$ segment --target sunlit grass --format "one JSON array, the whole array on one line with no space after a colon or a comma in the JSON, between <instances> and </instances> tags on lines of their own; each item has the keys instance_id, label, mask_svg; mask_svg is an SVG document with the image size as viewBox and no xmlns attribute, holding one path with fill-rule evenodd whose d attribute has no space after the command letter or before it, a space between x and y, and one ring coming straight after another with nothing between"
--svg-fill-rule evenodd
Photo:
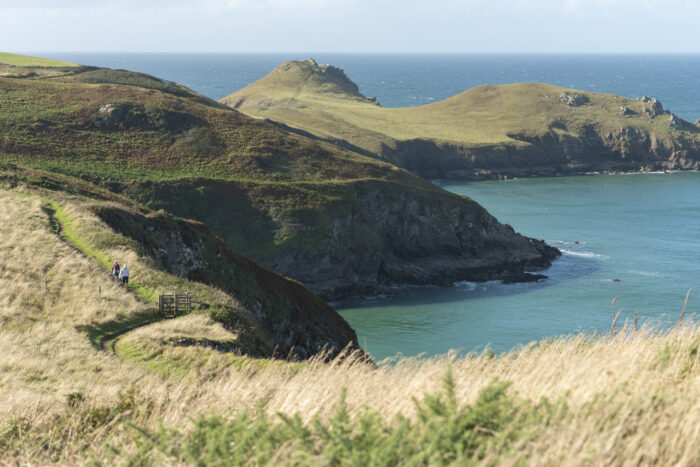
<instances>
[{"instance_id":1,"label":"sunlit grass","mask_svg":"<svg viewBox=\"0 0 700 467\"><path fill-rule=\"evenodd\" d=\"M0 52L0 64L5 64L23 67L73 67L78 65L69 62L45 58L36 57Z\"/></svg>"}]
</instances>

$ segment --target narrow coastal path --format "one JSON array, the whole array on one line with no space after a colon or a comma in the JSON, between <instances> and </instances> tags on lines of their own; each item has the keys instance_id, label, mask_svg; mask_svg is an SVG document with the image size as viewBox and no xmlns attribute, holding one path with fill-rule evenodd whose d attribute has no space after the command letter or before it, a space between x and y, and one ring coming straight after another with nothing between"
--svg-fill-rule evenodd
<instances>
[{"instance_id":1,"label":"narrow coastal path","mask_svg":"<svg viewBox=\"0 0 700 467\"><path fill-rule=\"evenodd\" d=\"M114 333L108 334L100 339L99 346L102 350L112 355L117 356L115 345L118 340L125 335L138 329L163 321L165 318L157 314L157 311L153 310L154 316L153 320L135 323L135 325L121 329Z\"/></svg>"},{"instance_id":2,"label":"narrow coastal path","mask_svg":"<svg viewBox=\"0 0 700 467\"><path fill-rule=\"evenodd\" d=\"M153 308L134 316L130 320L119 322L110 322L104 323L92 329L86 329L88 337L92 342L94 346L116 357L115 342L126 334L141 328L157 323L166 319L158 313L157 309ZM88 258L100 262L95 255L81 247L74 239L74 234L66 230L65 222L61 220L63 214L60 204L52 200L44 198L43 200L46 204L43 211L48 215L50 228L62 241ZM148 304L138 292L127 286L123 292L133 294L141 303Z\"/></svg>"}]
</instances>

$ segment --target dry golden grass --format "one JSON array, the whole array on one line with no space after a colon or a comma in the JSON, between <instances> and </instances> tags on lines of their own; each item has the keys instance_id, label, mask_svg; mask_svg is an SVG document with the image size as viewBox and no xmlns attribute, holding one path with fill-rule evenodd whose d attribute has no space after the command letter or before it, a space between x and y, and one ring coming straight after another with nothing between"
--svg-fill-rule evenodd
<instances>
[{"instance_id":1,"label":"dry golden grass","mask_svg":"<svg viewBox=\"0 0 700 467\"><path fill-rule=\"evenodd\" d=\"M42 202L39 198L0 190L0 259L0 319L2 323L0 363L0 398L0 417L34 416L51 417L65 404L65 394L75 391L84 391L99 402L107 402L117 391L118 370L122 363L94 349L84 335L74 328L94 321L112 319L119 313L135 313L145 308L133 295L125 293L103 273L100 267L63 242L50 230L47 215L41 210ZM133 376L147 376L136 368Z\"/></svg>"},{"instance_id":2,"label":"dry golden grass","mask_svg":"<svg viewBox=\"0 0 700 467\"><path fill-rule=\"evenodd\" d=\"M210 348L178 347L175 363L180 374L158 371L141 360L121 359L94 348L74 326L144 308L134 295L112 284L101 268L52 234L39 197L0 189L0 257L0 320L0 418L8 423L21 417L29 424L9 445L0 458L0 464L90 463L92 458L124 463L135 448L134 431L122 422L127 419L140 426L187 428L199 414L214 412L233 416L246 410L255 413L261 406L266 413L299 414L303 420L328 419L336 410L343 388L347 389L347 408L352 419L371 409L389 423L397 413L414 419L417 411L413 399L439 391L449 361L453 370L456 400L461 404L474 403L480 391L496 380L513 382L508 392L517 400L564 400L567 408L535 423L506 450L486 452L482 464L514 465L525 459L527 464L562 465L697 465L700 459L700 328L688 319L671 331L620 329L616 336L573 336L540 343L496 358L487 354L458 358L452 355L423 360L407 359L376 368L349 360L327 364L319 360L293 365L227 364L226 355ZM231 335L204 316L193 316L153 325L128 334L119 343L168 353L168 339L176 336L225 341ZM110 422L92 429L85 427L86 414L94 408L115 403L131 390L133 406ZM77 407L68 406L65 395L80 391L86 399ZM75 220L90 217L77 206L67 203ZM119 454L112 458L106 442L118 448ZM279 453L274 462L282 464L292 462ZM197 370L198 360L217 361ZM127 256L130 263L139 264L140 258ZM44 274L50 291L43 293Z\"/></svg>"}]
</instances>

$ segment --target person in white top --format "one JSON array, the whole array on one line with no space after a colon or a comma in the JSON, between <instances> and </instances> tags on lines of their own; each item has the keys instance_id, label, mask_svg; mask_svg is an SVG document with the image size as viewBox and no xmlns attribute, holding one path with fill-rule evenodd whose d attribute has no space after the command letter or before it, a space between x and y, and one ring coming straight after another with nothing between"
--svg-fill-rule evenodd
<instances>
[{"instance_id":1,"label":"person in white top","mask_svg":"<svg viewBox=\"0 0 700 467\"><path fill-rule=\"evenodd\" d=\"M126 264L124 264L120 270L119 273L119 278L121 281L121 283L125 285L128 284L129 276L129 270Z\"/></svg>"}]
</instances>

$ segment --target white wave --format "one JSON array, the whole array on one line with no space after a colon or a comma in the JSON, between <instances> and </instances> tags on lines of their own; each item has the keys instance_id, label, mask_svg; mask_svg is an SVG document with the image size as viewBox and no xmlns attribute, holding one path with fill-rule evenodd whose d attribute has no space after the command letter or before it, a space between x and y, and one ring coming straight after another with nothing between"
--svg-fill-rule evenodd
<instances>
[{"instance_id":1,"label":"white wave","mask_svg":"<svg viewBox=\"0 0 700 467\"><path fill-rule=\"evenodd\" d=\"M564 249L559 249L563 253L568 255L589 258L594 258L598 259L605 260L609 259L609 256L590 252L581 251L581 252Z\"/></svg>"},{"instance_id":2,"label":"white wave","mask_svg":"<svg viewBox=\"0 0 700 467\"><path fill-rule=\"evenodd\" d=\"M459 281L453 283L453 286L457 288L469 290L474 290L476 289L478 285L476 282L466 281Z\"/></svg>"},{"instance_id":3,"label":"white wave","mask_svg":"<svg viewBox=\"0 0 700 467\"><path fill-rule=\"evenodd\" d=\"M586 241L575 241L555 240L546 240L547 243L551 245L558 246L569 246L574 247L584 245L586 244Z\"/></svg>"},{"instance_id":4,"label":"white wave","mask_svg":"<svg viewBox=\"0 0 700 467\"><path fill-rule=\"evenodd\" d=\"M629 273L635 274L648 277L663 277L663 275L662 274L658 272L637 270L630 270Z\"/></svg>"}]
</instances>

